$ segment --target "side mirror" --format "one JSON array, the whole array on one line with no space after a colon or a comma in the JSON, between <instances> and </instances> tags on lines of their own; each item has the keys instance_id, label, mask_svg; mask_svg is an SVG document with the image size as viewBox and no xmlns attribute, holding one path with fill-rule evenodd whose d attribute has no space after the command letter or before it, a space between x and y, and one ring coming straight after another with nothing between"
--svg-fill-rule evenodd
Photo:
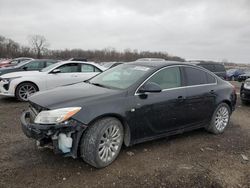
<instances>
[{"instance_id":1,"label":"side mirror","mask_svg":"<svg viewBox=\"0 0 250 188\"><path fill-rule=\"evenodd\" d=\"M23 67L23 70L26 71L27 71L28 67Z\"/></svg>"},{"instance_id":2,"label":"side mirror","mask_svg":"<svg viewBox=\"0 0 250 188\"><path fill-rule=\"evenodd\" d=\"M138 92L142 94L147 92L152 93L157 93L162 91L161 87L157 84L153 82L148 82L146 83L140 88Z\"/></svg>"},{"instance_id":3,"label":"side mirror","mask_svg":"<svg viewBox=\"0 0 250 188\"><path fill-rule=\"evenodd\" d=\"M55 69L51 71L51 73L56 74L61 72L61 70L59 69Z\"/></svg>"}]
</instances>

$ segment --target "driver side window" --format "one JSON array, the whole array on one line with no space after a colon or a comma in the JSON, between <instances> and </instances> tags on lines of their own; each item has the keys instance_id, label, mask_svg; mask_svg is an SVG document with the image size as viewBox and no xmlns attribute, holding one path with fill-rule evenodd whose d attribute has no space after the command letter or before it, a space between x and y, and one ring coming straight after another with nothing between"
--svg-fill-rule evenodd
<instances>
[{"instance_id":1,"label":"driver side window","mask_svg":"<svg viewBox=\"0 0 250 188\"><path fill-rule=\"evenodd\" d=\"M158 84L161 88L162 90L167 89L181 87L181 75L179 67L169 67L171 68L166 68L158 72L150 78L147 82L152 82Z\"/></svg>"}]
</instances>

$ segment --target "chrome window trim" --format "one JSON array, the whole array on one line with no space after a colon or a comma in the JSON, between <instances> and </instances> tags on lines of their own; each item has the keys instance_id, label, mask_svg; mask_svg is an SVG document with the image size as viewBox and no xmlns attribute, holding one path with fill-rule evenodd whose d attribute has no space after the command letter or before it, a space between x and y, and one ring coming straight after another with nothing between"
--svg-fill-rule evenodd
<instances>
[{"instance_id":1,"label":"chrome window trim","mask_svg":"<svg viewBox=\"0 0 250 188\"><path fill-rule=\"evenodd\" d=\"M158 70L149 76L147 79L142 82L136 90L134 95L138 96L139 95L141 94L139 93L138 92L139 88L153 76L162 70L169 68L176 67L189 67L200 70L209 74L215 79L215 82L214 83L204 84L197 85L185 86L178 87L166 89L161 90L164 92L165 91L181 89L186 88L198 87L212 85L217 85L218 83L217 78L210 72L204 68L196 67L188 65L169 65L171 66L164 67ZM145 94L149 94L151 92L148 92Z\"/></svg>"}]
</instances>

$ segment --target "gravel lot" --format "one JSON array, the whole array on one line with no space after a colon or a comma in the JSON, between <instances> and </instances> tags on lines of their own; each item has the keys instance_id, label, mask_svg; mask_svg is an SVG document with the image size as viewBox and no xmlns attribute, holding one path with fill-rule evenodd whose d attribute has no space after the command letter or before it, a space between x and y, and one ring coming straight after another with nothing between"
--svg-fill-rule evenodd
<instances>
[{"instance_id":1,"label":"gravel lot","mask_svg":"<svg viewBox=\"0 0 250 188\"><path fill-rule=\"evenodd\" d=\"M203 129L187 133L180 135L141 144L127 148L123 148L117 160L110 166L104 169L97 170L89 166L80 159L65 158L59 155L54 155L52 151L48 149L37 149L34 141L25 137L21 130L19 119L22 110L27 107L27 103L22 103L10 98L0 97L0 187L250 187L250 162L242 158L247 157L250 159L250 106L245 106L238 100L237 108L231 119L230 125L227 129L224 134L216 136L208 133ZM240 84L234 82L238 89Z\"/></svg>"}]
</instances>

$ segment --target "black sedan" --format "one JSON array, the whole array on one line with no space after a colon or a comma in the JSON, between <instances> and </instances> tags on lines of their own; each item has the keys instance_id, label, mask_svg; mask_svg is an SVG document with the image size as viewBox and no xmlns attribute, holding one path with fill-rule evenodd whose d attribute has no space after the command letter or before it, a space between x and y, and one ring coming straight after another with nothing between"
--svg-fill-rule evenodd
<instances>
[{"instance_id":1,"label":"black sedan","mask_svg":"<svg viewBox=\"0 0 250 188\"><path fill-rule=\"evenodd\" d=\"M34 60L31 60L22 62L18 64L13 64L15 65L4 68L0 68L0 76L4 74L15 72L24 71L38 71L50 65L58 62L58 60L44 59L38 59Z\"/></svg>"},{"instance_id":2,"label":"black sedan","mask_svg":"<svg viewBox=\"0 0 250 188\"><path fill-rule=\"evenodd\" d=\"M250 102L250 79L248 79L244 82L246 83L242 83L240 93L240 95L242 103L243 103L245 104Z\"/></svg>"},{"instance_id":3,"label":"black sedan","mask_svg":"<svg viewBox=\"0 0 250 188\"><path fill-rule=\"evenodd\" d=\"M123 64L108 70L85 82L58 88L44 92L39 92L30 97L30 108L22 115L21 119L23 131L28 137L36 139L40 146L52 145L56 153L61 153L75 158L79 156L85 161L94 167L101 168L107 166L116 159L123 144L127 146L200 128L205 128L209 131L215 134L219 134L223 133L229 122L231 114L234 111L236 102L236 93L234 87L214 74L203 68L198 66L169 61L149 62L140 62L142 61Z\"/></svg>"},{"instance_id":4,"label":"black sedan","mask_svg":"<svg viewBox=\"0 0 250 188\"><path fill-rule=\"evenodd\" d=\"M241 82L242 82L250 78L250 71L249 70L245 72L245 73L238 76L238 81Z\"/></svg>"}]
</instances>

